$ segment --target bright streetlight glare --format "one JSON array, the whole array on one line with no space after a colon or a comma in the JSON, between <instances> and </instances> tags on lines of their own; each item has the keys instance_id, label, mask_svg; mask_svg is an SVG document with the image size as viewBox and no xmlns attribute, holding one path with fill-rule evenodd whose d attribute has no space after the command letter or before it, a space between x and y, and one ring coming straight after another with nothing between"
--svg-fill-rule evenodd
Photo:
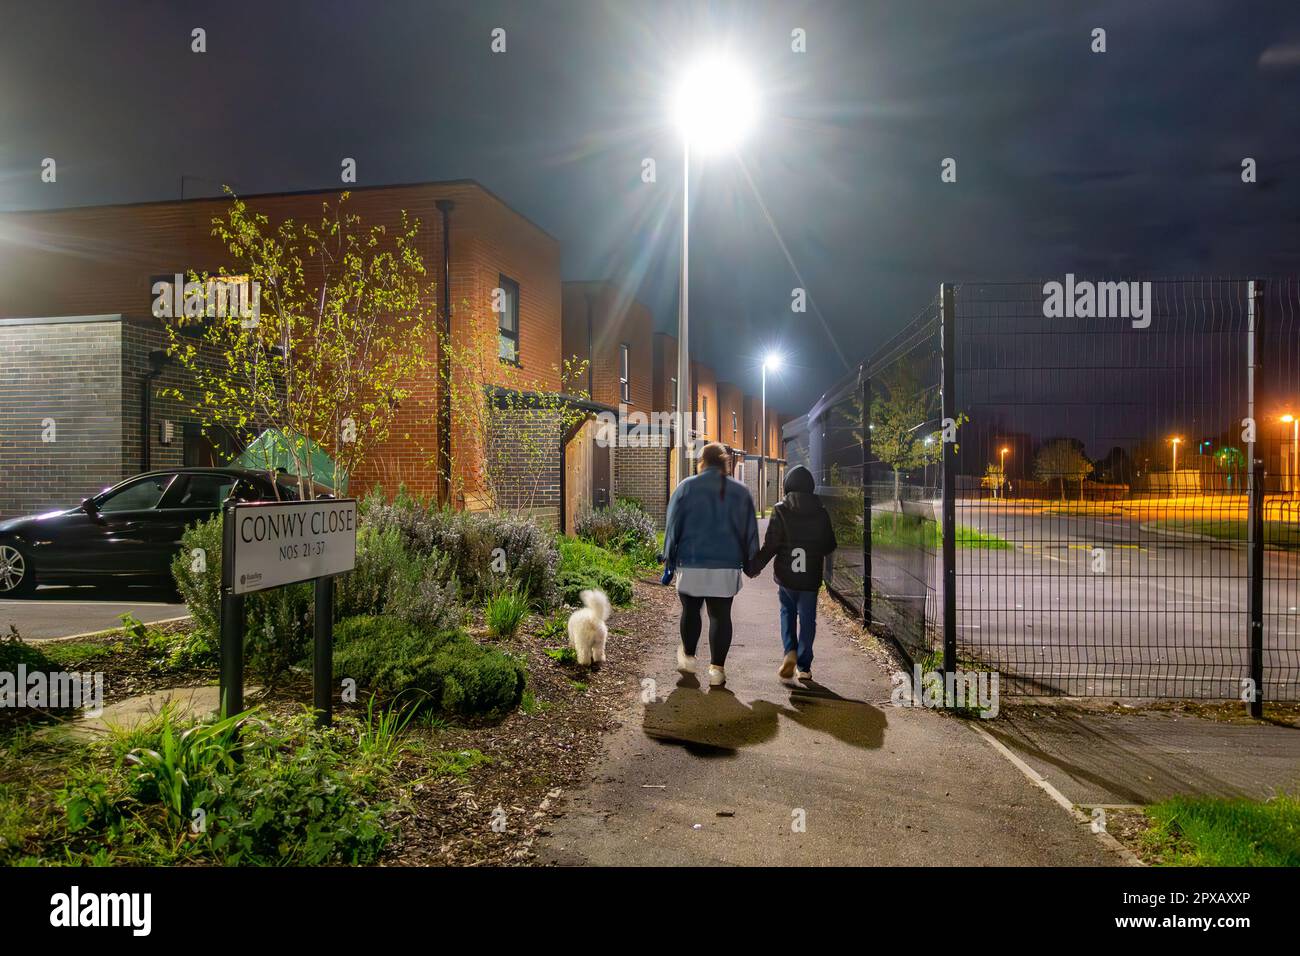
<instances>
[{"instance_id":1,"label":"bright streetlight glare","mask_svg":"<svg viewBox=\"0 0 1300 956\"><path fill-rule=\"evenodd\" d=\"M676 120L692 151L711 153L727 149L737 144L754 123L758 113L757 96L748 76L733 62L723 57L716 56L699 60L687 70L677 91L674 106Z\"/></svg>"},{"instance_id":2,"label":"bright streetlight glare","mask_svg":"<svg viewBox=\"0 0 1300 956\"><path fill-rule=\"evenodd\" d=\"M1296 418L1290 414L1286 414L1281 417L1281 421L1284 423L1292 423Z\"/></svg>"},{"instance_id":3,"label":"bright streetlight glare","mask_svg":"<svg viewBox=\"0 0 1300 956\"><path fill-rule=\"evenodd\" d=\"M764 368L771 371L776 371L781 367L783 360L781 354L774 352L770 352L764 360Z\"/></svg>"}]
</instances>

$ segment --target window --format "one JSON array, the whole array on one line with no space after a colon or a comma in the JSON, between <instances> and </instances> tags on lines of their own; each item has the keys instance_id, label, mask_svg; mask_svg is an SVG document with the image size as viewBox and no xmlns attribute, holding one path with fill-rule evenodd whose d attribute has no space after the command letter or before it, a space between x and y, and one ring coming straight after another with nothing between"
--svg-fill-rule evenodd
<instances>
[{"instance_id":1,"label":"window","mask_svg":"<svg viewBox=\"0 0 1300 956\"><path fill-rule=\"evenodd\" d=\"M738 444L738 418L737 413L733 408L731 418L731 422L732 442L733 446Z\"/></svg>"},{"instance_id":2,"label":"window","mask_svg":"<svg viewBox=\"0 0 1300 956\"><path fill-rule=\"evenodd\" d=\"M630 347L626 344L620 344L619 369L619 388L620 400L625 403L630 403L630 382L629 378L630 354Z\"/></svg>"},{"instance_id":3,"label":"window","mask_svg":"<svg viewBox=\"0 0 1300 956\"><path fill-rule=\"evenodd\" d=\"M671 412L677 412L677 385L678 381L676 377L671 377L670 382L670 394Z\"/></svg>"},{"instance_id":4,"label":"window","mask_svg":"<svg viewBox=\"0 0 1300 956\"><path fill-rule=\"evenodd\" d=\"M97 500L97 509L103 513L149 510L157 506L169 484L175 476L170 474L148 476L132 482L114 491L109 492Z\"/></svg>"},{"instance_id":5,"label":"window","mask_svg":"<svg viewBox=\"0 0 1300 956\"><path fill-rule=\"evenodd\" d=\"M499 276L499 293L493 306L498 307L499 347L499 359L516 365L520 364L519 333L519 288L518 283L504 275Z\"/></svg>"},{"instance_id":6,"label":"window","mask_svg":"<svg viewBox=\"0 0 1300 956\"><path fill-rule=\"evenodd\" d=\"M235 477L219 473L183 476L173 485L160 506L165 509L172 508L218 510L231 492L236 482Z\"/></svg>"},{"instance_id":7,"label":"window","mask_svg":"<svg viewBox=\"0 0 1300 956\"><path fill-rule=\"evenodd\" d=\"M708 436L708 401L707 396L701 396L701 431L704 436Z\"/></svg>"}]
</instances>

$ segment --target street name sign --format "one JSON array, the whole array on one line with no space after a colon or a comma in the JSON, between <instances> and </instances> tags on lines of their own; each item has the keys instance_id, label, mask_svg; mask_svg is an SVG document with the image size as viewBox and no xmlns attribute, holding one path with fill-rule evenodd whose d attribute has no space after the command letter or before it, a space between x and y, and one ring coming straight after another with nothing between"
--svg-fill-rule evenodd
<instances>
[{"instance_id":1,"label":"street name sign","mask_svg":"<svg viewBox=\"0 0 1300 956\"><path fill-rule=\"evenodd\" d=\"M227 530L227 583L236 596L349 571L354 568L356 553L357 509L355 499L318 499L307 501L242 503L235 505L228 519L234 525Z\"/></svg>"}]
</instances>

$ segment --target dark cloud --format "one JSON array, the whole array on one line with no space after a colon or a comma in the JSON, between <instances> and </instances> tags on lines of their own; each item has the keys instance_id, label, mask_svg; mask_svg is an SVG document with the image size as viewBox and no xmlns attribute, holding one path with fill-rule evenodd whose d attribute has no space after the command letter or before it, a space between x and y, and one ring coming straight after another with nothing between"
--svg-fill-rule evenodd
<instances>
[{"instance_id":1,"label":"dark cloud","mask_svg":"<svg viewBox=\"0 0 1300 956\"><path fill-rule=\"evenodd\" d=\"M758 357L769 344L785 343L794 369L770 390L789 409L804 408L843 367L815 314L791 314L789 252L841 350L852 360L884 341L947 280L1111 271L1131 275L1294 271L1299 252L1295 146L1300 108L1300 8L1293 2L978 2L493 2L317 3L39 4L7 12L0 44L0 208L32 208L210 195L228 181L251 193L336 185L340 157L355 156L363 184L475 177L563 240L565 278L626 277L666 330L674 323L680 226L680 144L664 113L675 71L693 47L725 41L749 62L764 91L764 117L740 155L753 182L727 157L697 164L692 217L693 348L725 378L755 388ZM40 186L36 172L44 155L59 158L58 190ZM640 161L649 155L658 161L658 185L640 183ZM1240 160L1248 155L1258 162L1259 183L1240 183ZM489 53L489 30L508 29L507 55ZM209 53L189 53L189 31L207 28ZM940 183L940 161L957 159L958 183ZM789 32L807 30L808 53L790 52ZM1107 53L1089 52L1094 27L1107 30Z\"/></svg>"}]
</instances>

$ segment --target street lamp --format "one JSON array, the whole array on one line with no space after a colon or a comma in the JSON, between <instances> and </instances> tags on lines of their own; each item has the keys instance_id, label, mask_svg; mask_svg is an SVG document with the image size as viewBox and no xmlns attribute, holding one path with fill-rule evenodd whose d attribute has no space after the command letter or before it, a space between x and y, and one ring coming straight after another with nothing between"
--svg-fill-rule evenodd
<instances>
[{"instance_id":1,"label":"street lamp","mask_svg":"<svg viewBox=\"0 0 1300 956\"><path fill-rule=\"evenodd\" d=\"M678 422L676 432L678 482L688 477L689 457L682 417L690 409L689 366L689 198L690 158L692 146L706 155L735 146L752 124L757 114L757 98L744 72L724 57L715 56L698 60L684 75L672 106L683 137L683 204L678 326L677 389Z\"/></svg>"},{"instance_id":2,"label":"street lamp","mask_svg":"<svg viewBox=\"0 0 1300 956\"><path fill-rule=\"evenodd\" d=\"M1000 450L1000 469L1001 481L1004 487L1007 482L1005 466L1005 458L1009 451L1009 447L1003 446Z\"/></svg>"},{"instance_id":3,"label":"street lamp","mask_svg":"<svg viewBox=\"0 0 1300 956\"><path fill-rule=\"evenodd\" d=\"M1293 424L1293 436L1292 463L1289 469L1290 489L1294 494L1297 490L1297 476L1300 471L1300 417L1289 413L1281 416L1281 422Z\"/></svg>"},{"instance_id":4,"label":"street lamp","mask_svg":"<svg viewBox=\"0 0 1300 956\"><path fill-rule=\"evenodd\" d=\"M758 509L761 514L764 509L766 485L766 468L768 433L766 413L766 378L768 370L777 371L782 365L782 356L774 351L768 353L762 364L761 379L761 408L762 436L760 442L759 495Z\"/></svg>"}]
</instances>

